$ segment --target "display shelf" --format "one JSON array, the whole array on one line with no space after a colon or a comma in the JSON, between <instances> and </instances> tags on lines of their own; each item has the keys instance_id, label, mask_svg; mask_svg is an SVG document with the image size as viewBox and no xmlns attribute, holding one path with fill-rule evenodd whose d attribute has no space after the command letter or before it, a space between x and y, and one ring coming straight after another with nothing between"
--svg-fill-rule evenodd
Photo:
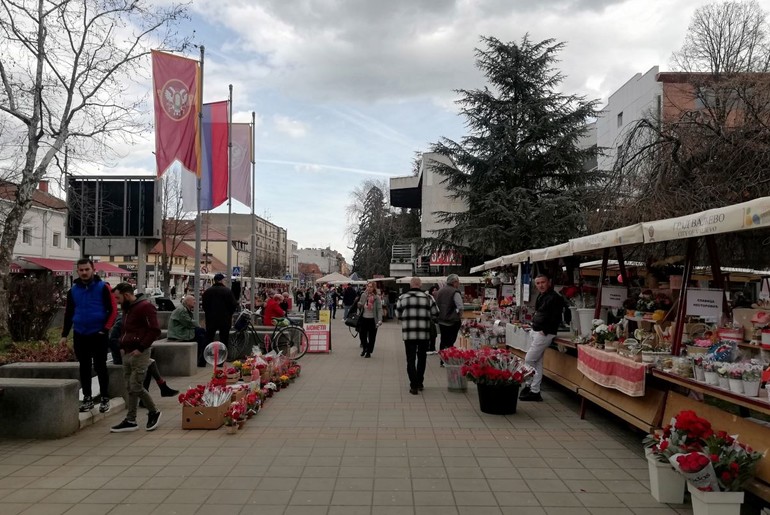
<instances>
[{"instance_id":1,"label":"display shelf","mask_svg":"<svg viewBox=\"0 0 770 515\"><path fill-rule=\"evenodd\" d=\"M770 416L770 402L768 402L767 397L748 397L744 395L734 393L730 391L700 382L690 378L686 378L657 369L652 369L652 375L665 381L729 402L733 404L765 414ZM764 396L764 391L759 393Z\"/></svg>"}]
</instances>

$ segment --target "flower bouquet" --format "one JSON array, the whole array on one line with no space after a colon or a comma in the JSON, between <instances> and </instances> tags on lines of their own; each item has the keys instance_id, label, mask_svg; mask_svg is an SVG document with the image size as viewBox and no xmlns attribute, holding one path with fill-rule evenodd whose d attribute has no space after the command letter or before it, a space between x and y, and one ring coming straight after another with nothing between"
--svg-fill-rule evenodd
<instances>
[{"instance_id":1,"label":"flower bouquet","mask_svg":"<svg viewBox=\"0 0 770 515\"><path fill-rule=\"evenodd\" d=\"M438 351L441 359L445 366L447 373L447 386L449 391L455 391L462 392L467 390L467 380L462 371L462 366L475 357L477 351L470 349L464 349L457 347L450 347Z\"/></svg>"},{"instance_id":2,"label":"flower bouquet","mask_svg":"<svg viewBox=\"0 0 770 515\"><path fill-rule=\"evenodd\" d=\"M246 405L242 402L233 402L224 415L224 425L228 427L228 434L234 434L243 419L245 421L246 411Z\"/></svg>"},{"instance_id":3,"label":"flower bouquet","mask_svg":"<svg viewBox=\"0 0 770 515\"><path fill-rule=\"evenodd\" d=\"M220 368L216 368L212 374L212 378L209 384L213 386L225 386L227 383L227 378L224 370Z\"/></svg>"},{"instance_id":4,"label":"flower bouquet","mask_svg":"<svg viewBox=\"0 0 770 515\"><path fill-rule=\"evenodd\" d=\"M290 382L290 378L288 375L284 374L279 377L279 380L282 388L287 388Z\"/></svg>"},{"instance_id":5,"label":"flower bouquet","mask_svg":"<svg viewBox=\"0 0 770 515\"><path fill-rule=\"evenodd\" d=\"M754 397L758 396L761 382L762 374L764 367L758 360L752 359L743 371L742 377L744 394L750 397Z\"/></svg>"},{"instance_id":6,"label":"flower bouquet","mask_svg":"<svg viewBox=\"0 0 770 515\"><path fill-rule=\"evenodd\" d=\"M237 368L232 366L225 369L225 375L227 384L233 384L240 379L240 370Z\"/></svg>"},{"instance_id":7,"label":"flower bouquet","mask_svg":"<svg viewBox=\"0 0 770 515\"><path fill-rule=\"evenodd\" d=\"M600 349L604 349L606 345L617 340L616 327L614 324L606 324L598 318L595 322L599 319L602 323L594 327L592 334L595 342L595 346Z\"/></svg>"},{"instance_id":8,"label":"flower bouquet","mask_svg":"<svg viewBox=\"0 0 770 515\"><path fill-rule=\"evenodd\" d=\"M729 374L730 368L728 363L719 363L716 370L718 377L718 387L728 390L730 389L729 382Z\"/></svg>"},{"instance_id":9,"label":"flower bouquet","mask_svg":"<svg viewBox=\"0 0 770 515\"><path fill-rule=\"evenodd\" d=\"M729 369L728 375L729 379L729 387L731 392L739 394L744 394L743 385L743 381L744 365L739 363L729 365L728 369Z\"/></svg>"},{"instance_id":10,"label":"flower bouquet","mask_svg":"<svg viewBox=\"0 0 770 515\"><path fill-rule=\"evenodd\" d=\"M262 403L260 394L256 391L252 391L247 394L245 398L247 409L247 415L249 418L258 412L260 408Z\"/></svg>"}]
</instances>

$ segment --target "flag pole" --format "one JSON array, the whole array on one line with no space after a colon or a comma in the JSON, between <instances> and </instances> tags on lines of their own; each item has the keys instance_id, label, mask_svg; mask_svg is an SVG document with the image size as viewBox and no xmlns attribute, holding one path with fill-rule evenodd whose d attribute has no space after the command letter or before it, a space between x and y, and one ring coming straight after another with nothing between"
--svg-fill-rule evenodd
<instances>
[{"instance_id":1,"label":"flag pole","mask_svg":"<svg viewBox=\"0 0 770 515\"><path fill-rule=\"evenodd\" d=\"M250 286L251 296L249 303L253 305L256 292L256 274L255 270L256 264L256 231L255 208L255 193L254 191L256 182L255 173L255 128L255 112L252 110L252 115L251 134L252 138L251 157L251 202L251 225L250 260L249 264L250 270L251 282Z\"/></svg>"},{"instance_id":2,"label":"flag pole","mask_svg":"<svg viewBox=\"0 0 770 515\"><path fill-rule=\"evenodd\" d=\"M195 229L196 233L195 252L194 289L195 306L194 309L194 319L197 323L200 319L201 255L201 172L202 167L200 147L202 139L202 120L203 114L202 110L203 88L204 46L200 45L200 74L198 86L198 145L197 173L196 186L196 194L197 204Z\"/></svg>"},{"instance_id":3,"label":"flag pole","mask_svg":"<svg viewBox=\"0 0 770 515\"><path fill-rule=\"evenodd\" d=\"M228 113L228 201L227 236L227 272L226 274L228 287L232 285L232 227L231 223L232 205L232 193L231 189L232 183L232 100L232 93L233 87L230 83L229 88Z\"/></svg>"}]
</instances>

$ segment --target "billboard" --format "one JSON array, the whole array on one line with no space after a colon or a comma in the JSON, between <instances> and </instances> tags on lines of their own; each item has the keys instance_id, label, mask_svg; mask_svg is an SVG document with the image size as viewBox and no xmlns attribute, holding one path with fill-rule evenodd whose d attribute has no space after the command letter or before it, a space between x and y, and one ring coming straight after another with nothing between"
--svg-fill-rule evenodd
<instances>
[{"instance_id":1,"label":"billboard","mask_svg":"<svg viewBox=\"0 0 770 515\"><path fill-rule=\"evenodd\" d=\"M89 176L87 177L68 177L66 186L68 211L67 222L67 236L74 239L89 238L160 238L162 210L161 205L162 188L154 176L117 177L113 176Z\"/></svg>"}]
</instances>

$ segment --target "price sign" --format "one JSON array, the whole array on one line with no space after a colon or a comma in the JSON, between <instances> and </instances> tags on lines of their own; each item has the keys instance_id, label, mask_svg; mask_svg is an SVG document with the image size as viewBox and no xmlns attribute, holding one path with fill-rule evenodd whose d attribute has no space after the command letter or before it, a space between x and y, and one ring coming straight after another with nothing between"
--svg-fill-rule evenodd
<instances>
[{"instance_id":1,"label":"price sign","mask_svg":"<svg viewBox=\"0 0 770 515\"><path fill-rule=\"evenodd\" d=\"M722 316L723 308L724 291L717 289L701 289L691 288L687 290L686 314L711 319L719 320Z\"/></svg>"},{"instance_id":2,"label":"price sign","mask_svg":"<svg viewBox=\"0 0 770 515\"><path fill-rule=\"evenodd\" d=\"M625 287L609 286L602 286L601 293L601 306L612 308L619 308L623 307L623 303L627 297L627 291Z\"/></svg>"}]
</instances>

